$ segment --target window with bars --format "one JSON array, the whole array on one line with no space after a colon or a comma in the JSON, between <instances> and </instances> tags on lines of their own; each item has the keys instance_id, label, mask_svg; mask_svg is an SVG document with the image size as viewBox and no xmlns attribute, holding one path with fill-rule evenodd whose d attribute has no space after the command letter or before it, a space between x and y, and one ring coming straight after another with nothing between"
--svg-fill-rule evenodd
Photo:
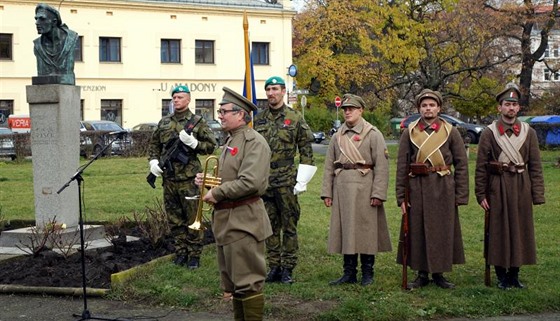
<instances>
[{"instance_id":1,"label":"window with bars","mask_svg":"<svg viewBox=\"0 0 560 321\"><path fill-rule=\"evenodd\" d=\"M173 107L172 100L170 99L162 99L161 114L162 118L163 117L173 112Z\"/></svg>"},{"instance_id":2,"label":"window with bars","mask_svg":"<svg viewBox=\"0 0 560 321\"><path fill-rule=\"evenodd\" d=\"M214 100L208 99L196 99L195 106L195 114L203 116L204 119L209 120L213 120L214 118Z\"/></svg>"},{"instance_id":3,"label":"window with bars","mask_svg":"<svg viewBox=\"0 0 560 321\"><path fill-rule=\"evenodd\" d=\"M83 60L83 54L82 56L83 48L83 36L79 36L77 40L76 46L74 50L74 61L77 62L82 62Z\"/></svg>"},{"instance_id":4,"label":"window with bars","mask_svg":"<svg viewBox=\"0 0 560 321\"><path fill-rule=\"evenodd\" d=\"M161 39L161 63L181 63L180 47L181 49L181 41L176 39Z\"/></svg>"},{"instance_id":5,"label":"window with bars","mask_svg":"<svg viewBox=\"0 0 560 321\"><path fill-rule=\"evenodd\" d=\"M9 115L13 114L14 110L14 101L12 100L0 100L0 127L8 127L8 119Z\"/></svg>"},{"instance_id":6,"label":"window with bars","mask_svg":"<svg viewBox=\"0 0 560 321\"><path fill-rule=\"evenodd\" d=\"M99 44L99 60L102 62L121 62L121 38L109 37L100 37Z\"/></svg>"},{"instance_id":7,"label":"window with bars","mask_svg":"<svg viewBox=\"0 0 560 321\"><path fill-rule=\"evenodd\" d=\"M269 65L269 43L259 42L253 42L252 45L252 50L251 55L252 61L254 65Z\"/></svg>"},{"instance_id":8,"label":"window with bars","mask_svg":"<svg viewBox=\"0 0 560 321\"><path fill-rule=\"evenodd\" d=\"M209 64L214 63L214 41L206 40L196 40L195 43L195 63L207 63Z\"/></svg>"},{"instance_id":9,"label":"window with bars","mask_svg":"<svg viewBox=\"0 0 560 321\"><path fill-rule=\"evenodd\" d=\"M122 126L122 100L109 100L101 99L101 120L105 120L112 121Z\"/></svg>"},{"instance_id":10,"label":"window with bars","mask_svg":"<svg viewBox=\"0 0 560 321\"><path fill-rule=\"evenodd\" d=\"M13 43L12 38L12 34L8 34L0 33L0 59L5 60L12 60L12 49Z\"/></svg>"}]
</instances>

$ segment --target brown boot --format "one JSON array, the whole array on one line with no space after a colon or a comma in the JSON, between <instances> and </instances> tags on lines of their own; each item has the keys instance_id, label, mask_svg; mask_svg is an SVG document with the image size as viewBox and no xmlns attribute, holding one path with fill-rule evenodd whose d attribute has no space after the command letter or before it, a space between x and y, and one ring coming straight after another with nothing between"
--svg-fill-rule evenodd
<instances>
[{"instance_id":1,"label":"brown boot","mask_svg":"<svg viewBox=\"0 0 560 321\"><path fill-rule=\"evenodd\" d=\"M428 275L428 272L424 271L419 271L418 274L417 278L412 282L407 284L407 288L410 289L420 288L428 285L430 282Z\"/></svg>"},{"instance_id":2,"label":"brown boot","mask_svg":"<svg viewBox=\"0 0 560 321\"><path fill-rule=\"evenodd\" d=\"M243 300L243 310L245 321L263 321L264 303L264 295L261 291L250 295Z\"/></svg>"},{"instance_id":3,"label":"brown boot","mask_svg":"<svg viewBox=\"0 0 560 321\"><path fill-rule=\"evenodd\" d=\"M455 285L447 280L443 275L443 273L434 273L432 274L433 282L439 287L445 289L451 289L455 288Z\"/></svg>"},{"instance_id":4,"label":"brown boot","mask_svg":"<svg viewBox=\"0 0 560 321\"><path fill-rule=\"evenodd\" d=\"M241 298L233 297L232 303L233 303L234 320L237 321L243 321L245 320L244 311L243 302Z\"/></svg>"}]
</instances>

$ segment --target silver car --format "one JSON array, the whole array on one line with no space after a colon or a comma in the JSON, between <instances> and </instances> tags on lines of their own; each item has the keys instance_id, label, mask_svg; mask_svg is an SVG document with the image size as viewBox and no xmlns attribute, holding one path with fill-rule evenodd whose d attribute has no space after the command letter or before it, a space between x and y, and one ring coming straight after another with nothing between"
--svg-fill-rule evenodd
<instances>
[{"instance_id":1,"label":"silver car","mask_svg":"<svg viewBox=\"0 0 560 321\"><path fill-rule=\"evenodd\" d=\"M17 159L16 158L16 154L14 140L14 134L11 129L2 127L0 127L0 158L10 158L13 160Z\"/></svg>"}]
</instances>

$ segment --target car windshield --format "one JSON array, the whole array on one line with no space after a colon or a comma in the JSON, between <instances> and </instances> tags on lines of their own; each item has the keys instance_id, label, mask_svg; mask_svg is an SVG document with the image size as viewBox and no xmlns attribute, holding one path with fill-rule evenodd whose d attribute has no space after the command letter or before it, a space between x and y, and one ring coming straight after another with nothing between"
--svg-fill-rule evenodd
<instances>
[{"instance_id":1,"label":"car windshield","mask_svg":"<svg viewBox=\"0 0 560 321\"><path fill-rule=\"evenodd\" d=\"M445 118L446 117L454 122L461 124L465 123L461 120L449 115L445 114Z\"/></svg>"},{"instance_id":2,"label":"car windshield","mask_svg":"<svg viewBox=\"0 0 560 321\"><path fill-rule=\"evenodd\" d=\"M119 131L123 129L115 123L92 123L92 125L96 130L103 131Z\"/></svg>"}]
</instances>

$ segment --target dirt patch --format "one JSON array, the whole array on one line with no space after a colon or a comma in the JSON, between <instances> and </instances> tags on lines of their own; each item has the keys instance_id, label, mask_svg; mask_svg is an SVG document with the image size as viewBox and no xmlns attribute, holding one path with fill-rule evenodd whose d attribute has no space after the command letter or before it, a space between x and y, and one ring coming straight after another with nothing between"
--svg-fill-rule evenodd
<instances>
[{"instance_id":1,"label":"dirt patch","mask_svg":"<svg viewBox=\"0 0 560 321\"><path fill-rule=\"evenodd\" d=\"M66 258L60 254L50 250L45 250L35 257L27 255L8 260L0 263L0 284L58 287L82 287L82 264L80 252L72 254ZM86 287L109 289L111 274L126 270L145 263L162 256L173 253L171 242L166 242L162 246L155 248L148 242L140 240L138 241L126 242L110 247L87 250L85 251Z\"/></svg>"}]
</instances>

